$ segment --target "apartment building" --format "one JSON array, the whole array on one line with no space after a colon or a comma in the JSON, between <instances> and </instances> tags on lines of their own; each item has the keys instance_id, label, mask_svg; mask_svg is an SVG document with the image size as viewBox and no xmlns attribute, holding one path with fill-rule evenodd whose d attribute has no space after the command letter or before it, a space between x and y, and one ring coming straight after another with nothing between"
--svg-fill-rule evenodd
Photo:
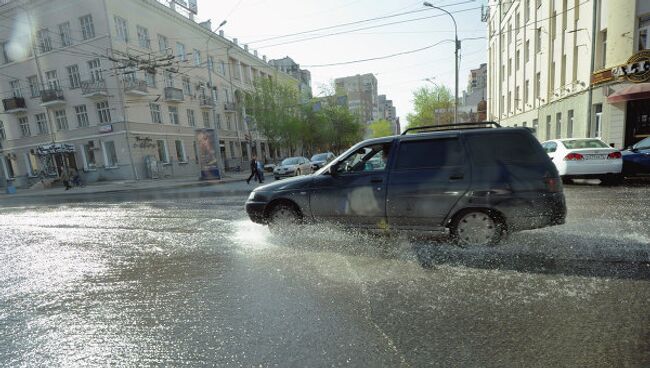
<instances>
[{"instance_id":1,"label":"apartment building","mask_svg":"<svg viewBox=\"0 0 650 368\"><path fill-rule=\"evenodd\" d=\"M0 16L3 25L0 29L0 89L4 112L0 116L0 186L9 178L18 186L30 186L42 172L56 178L62 166L83 168L85 180L141 179L153 176L160 177L198 176L200 171L198 132L210 128L215 132L225 169L242 167L254 151L263 158L271 154L266 141L250 126L244 103L244 96L255 78L278 78L298 86L298 80L276 69L245 46L212 31L209 22L200 24L194 21L195 2L188 8L173 0L33 0L29 1L5 0L0 2Z\"/></svg>"},{"instance_id":2,"label":"apartment building","mask_svg":"<svg viewBox=\"0 0 650 368\"><path fill-rule=\"evenodd\" d=\"M483 63L478 68L470 70L468 77L467 89L463 92L460 103L458 108L461 121L468 121L472 122L485 120L484 108L485 101L487 97L487 63ZM480 106L484 106L481 110Z\"/></svg>"},{"instance_id":3,"label":"apartment building","mask_svg":"<svg viewBox=\"0 0 650 368\"><path fill-rule=\"evenodd\" d=\"M376 77L373 74L369 73L367 74L351 76L335 79L335 91L337 95L346 95L349 109L358 115L362 123L369 124L377 118L378 114L378 85Z\"/></svg>"},{"instance_id":4,"label":"apartment building","mask_svg":"<svg viewBox=\"0 0 650 368\"><path fill-rule=\"evenodd\" d=\"M393 104L392 100L387 99L386 95L378 95L378 119L385 119L391 123L391 128L395 135L400 133L400 131L397 122L396 108Z\"/></svg>"},{"instance_id":5,"label":"apartment building","mask_svg":"<svg viewBox=\"0 0 650 368\"><path fill-rule=\"evenodd\" d=\"M605 0L515 0L515 1L489 1L488 32L488 119L497 121L506 126L527 126L535 128L540 140L576 137L599 137L616 147L627 146L650 134L650 112L649 89L650 73L644 72L650 68L648 33L650 29L650 2L642 0L619 1Z\"/></svg>"},{"instance_id":6,"label":"apartment building","mask_svg":"<svg viewBox=\"0 0 650 368\"><path fill-rule=\"evenodd\" d=\"M280 71L290 75L300 81L299 90L302 102L305 103L309 101L312 97L311 74L309 70L301 69L299 64L298 64L290 57L287 56L281 59L269 60L269 64L273 66Z\"/></svg>"}]
</instances>

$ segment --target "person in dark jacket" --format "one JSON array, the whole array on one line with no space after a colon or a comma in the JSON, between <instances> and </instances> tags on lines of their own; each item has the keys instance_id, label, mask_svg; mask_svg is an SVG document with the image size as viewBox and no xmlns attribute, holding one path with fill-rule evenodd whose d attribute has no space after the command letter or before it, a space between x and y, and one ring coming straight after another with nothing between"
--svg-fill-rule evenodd
<instances>
[{"instance_id":1,"label":"person in dark jacket","mask_svg":"<svg viewBox=\"0 0 650 368\"><path fill-rule=\"evenodd\" d=\"M250 185L250 180L255 177L256 181L262 182L262 180L259 173L257 164L256 155L253 155L250 164L251 174L246 181L248 185L249 183Z\"/></svg>"}]
</instances>

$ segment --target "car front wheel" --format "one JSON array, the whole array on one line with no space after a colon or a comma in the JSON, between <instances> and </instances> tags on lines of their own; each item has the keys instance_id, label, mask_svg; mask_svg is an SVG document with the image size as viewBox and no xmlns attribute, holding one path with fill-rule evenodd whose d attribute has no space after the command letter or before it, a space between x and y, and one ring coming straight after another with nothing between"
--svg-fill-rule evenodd
<instances>
[{"instance_id":1,"label":"car front wheel","mask_svg":"<svg viewBox=\"0 0 650 368\"><path fill-rule=\"evenodd\" d=\"M476 210L472 210L462 213L455 217L450 226L452 240L457 244L461 246L487 246L496 245L500 241L504 234L504 227L502 221L495 216L485 211Z\"/></svg>"},{"instance_id":2,"label":"car front wheel","mask_svg":"<svg viewBox=\"0 0 650 368\"><path fill-rule=\"evenodd\" d=\"M301 216L296 208L290 204L286 203L279 203L272 208L269 213L268 218L268 222L269 228L272 232L276 232L289 226L300 224L301 220Z\"/></svg>"}]
</instances>

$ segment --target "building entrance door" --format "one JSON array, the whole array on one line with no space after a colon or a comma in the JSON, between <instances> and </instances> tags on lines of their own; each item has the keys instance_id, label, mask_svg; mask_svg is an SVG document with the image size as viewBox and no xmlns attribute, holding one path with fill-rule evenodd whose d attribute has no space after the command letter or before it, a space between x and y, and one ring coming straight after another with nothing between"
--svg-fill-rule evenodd
<instances>
[{"instance_id":1,"label":"building entrance door","mask_svg":"<svg viewBox=\"0 0 650 368\"><path fill-rule=\"evenodd\" d=\"M646 99L644 100L638 100L628 101L627 106L626 133L624 146L627 147L632 145L645 138L650 136L650 99Z\"/></svg>"}]
</instances>

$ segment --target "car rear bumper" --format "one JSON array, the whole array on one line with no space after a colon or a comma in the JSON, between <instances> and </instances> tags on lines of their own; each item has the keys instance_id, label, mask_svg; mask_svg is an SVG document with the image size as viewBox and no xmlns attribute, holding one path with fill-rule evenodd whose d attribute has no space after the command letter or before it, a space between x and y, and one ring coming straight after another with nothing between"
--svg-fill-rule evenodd
<instances>
[{"instance_id":1,"label":"car rear bumper","mask_svg":"<svg viewBox=\"0 0 650 368\"><path fill-rule=\"evenodd\" d=\"M265 213L266 203L264 202L246 202L245 207L247 213L252 221L256 223L265 224L266 220L264 213Z\"/></svg>"},{"instance_id":2,"label":"car rear bumper","mask_svg":"<svg viewBox=\"0 0 650 368\"><path fill-rule=\"evenodd\" d=\"M536 208L532 210L536 213L521 213L518 215L511 216L507 220L509 230L515 231L535 229L564 224L566 220L567 211L564 193L554 193L552 194L547 194L544 198L537 202Z\"/></svg>"},{"instance_id":3,"label":"car rear bumper","mask_svg":"<svg viewBox=\"0 0 650 368\"><path fill-rule=\"evenodd\" d=\"M569 176L573 177L608 174L620 174L623 166L623 161L620 159L613 159L609 160L595 160L591 161L587 160L581 161L564 161L558 165L558 171L561 176Z\"/></svg>"}]
</instances>

